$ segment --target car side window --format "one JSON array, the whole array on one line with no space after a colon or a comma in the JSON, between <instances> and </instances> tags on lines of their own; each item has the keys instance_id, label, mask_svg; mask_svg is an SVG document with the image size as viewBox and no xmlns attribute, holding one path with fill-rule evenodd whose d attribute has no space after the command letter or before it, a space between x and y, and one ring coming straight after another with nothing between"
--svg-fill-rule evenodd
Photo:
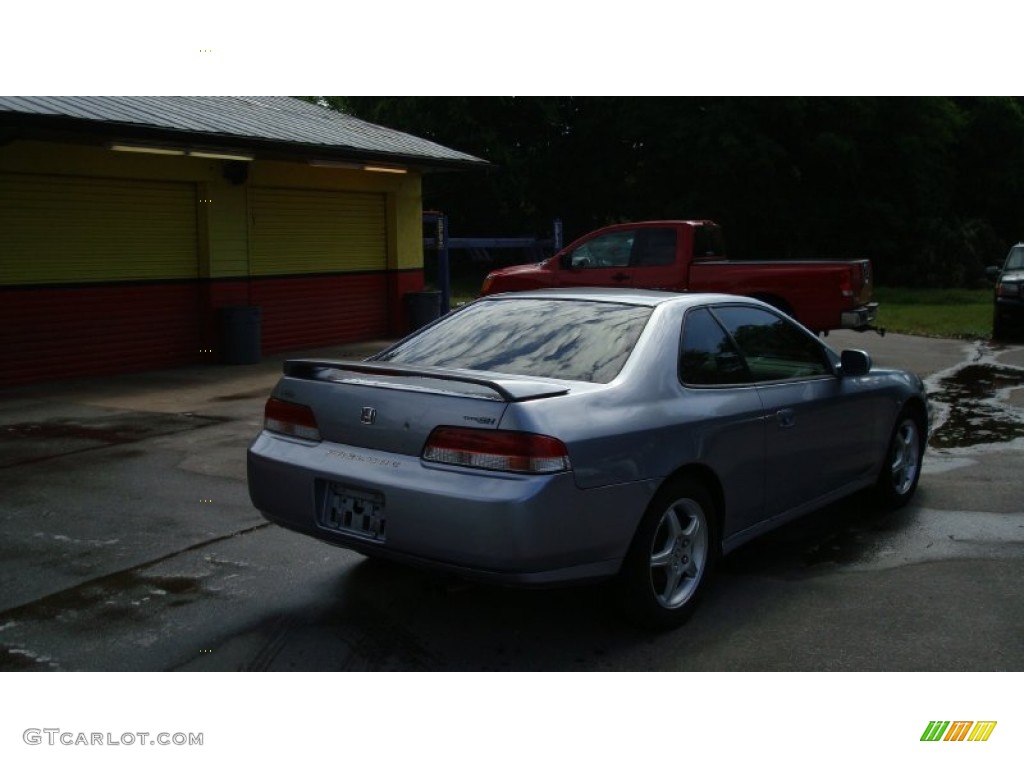
<instances>
[{"instance_id":1,"label":"car side window","mask_svg":"<svg viewBox=\"0 0 1024 768\"><path fill-rule=\"evenodd\" d=\"M564 267L578 269L620 267L625 267L629 266L634 241L637 234L636 230L620 230L595 237L581 245L565 257Z\"/></svg>"},{"instance_id":2,"label":"car side window","mask_svg":"<svg viewBox=\"0 0 1024 768\"><path fill-rule=\"evenodd\" d=\"M723 328L706 309L695 309L687 313L684 320L679 367L680 378L684 384L694 386L708 386L750 383L751 376L738 350Z\"/></svg>"},{"instance_id":3,"label":"car side window","mask_svg":"<svg viewBox=\"0 0 1024 768\"><path fill-rule=\"evenodd\" d=\"M832 373L824 348L816 339L787 319L769 311L754 307L727 306L714 308L713 313L721 322L738 345L753 379L759 382L783 380L828 375Z\"/></svg>"}]
</instances>

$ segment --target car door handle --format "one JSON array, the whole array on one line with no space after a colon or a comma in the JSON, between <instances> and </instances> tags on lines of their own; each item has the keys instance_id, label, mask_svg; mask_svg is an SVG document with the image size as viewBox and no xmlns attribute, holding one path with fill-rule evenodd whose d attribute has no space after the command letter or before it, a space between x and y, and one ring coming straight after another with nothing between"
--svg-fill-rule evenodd
<instances>
[{"instance_id":1,"label":"car door handle","mask_svg":"<svg viewBox=\"0 0 1024 768\"><path fill-rule=\"evenodd\" d=\"M792 409L781 409L775 414L777 422L780 428L785 429L794 427L796 422L795 413Z\"/></svg>"},{"instance_id":2,"label":"car door handle","mask_svg":"<svg viewBox=\"0 0 1024 768\"><path fill-rule=\"evenodd\" d=\"M613 275L611 279L620 282L630 279L630 276L626 273L620 272Z\"/></svg>"}]
</instances>

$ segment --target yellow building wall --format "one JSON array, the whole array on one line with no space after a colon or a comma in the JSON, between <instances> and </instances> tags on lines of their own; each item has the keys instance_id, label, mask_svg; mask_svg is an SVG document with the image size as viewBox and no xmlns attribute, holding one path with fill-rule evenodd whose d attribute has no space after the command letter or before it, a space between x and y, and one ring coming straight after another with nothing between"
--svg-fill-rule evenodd
<instances>
[{"instance_id":1,"label":"yellow building wall","mask_svg":"<svg viewBox=\"0 0 1024 768\"><path fill-rule=\"evenodd\" d=\"M318 190L344 190L385 194L387 215L387 270L418 270L423 268L421 176L417 173L395 174L310 166L304 163L256 160L247 164L248 178L244 184L233 184L223 178L224 161L176 156L163 156L113 151L102 147L16 140L0 147L0 172L117 179L190 182L196 189L198 273L201 277L220 278L252 276L249 212L251 187L255 186Z\"/></svg>"}]
</instances>

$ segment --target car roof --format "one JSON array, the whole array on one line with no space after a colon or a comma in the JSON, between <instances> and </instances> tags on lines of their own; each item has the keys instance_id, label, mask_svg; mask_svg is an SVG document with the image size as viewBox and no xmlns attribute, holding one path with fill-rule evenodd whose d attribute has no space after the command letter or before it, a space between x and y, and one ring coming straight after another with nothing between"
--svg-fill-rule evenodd
<instances>
[{"instance_id":1,"label":"car roof","mask_svg":"<svg viewBox=\"0 0 1024 768\"><path fill-rule=\"evenodd\" d=\"M504 301L531 298L538 298L562 300L602 301L641 306L656 306L669 303L675 303L692 306L712 302L757 303L755 300L739 296L716 293L679 293L644 289L622 288L554 288L489 295L484 299Z\"/></svg>"}]
</instances>

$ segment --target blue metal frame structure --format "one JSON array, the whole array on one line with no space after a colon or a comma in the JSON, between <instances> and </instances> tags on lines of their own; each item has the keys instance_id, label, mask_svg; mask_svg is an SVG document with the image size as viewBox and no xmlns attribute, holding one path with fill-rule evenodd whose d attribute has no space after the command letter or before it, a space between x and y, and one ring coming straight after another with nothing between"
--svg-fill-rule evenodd
<instances>
[{"instance_id":1,"label":"blue metal frame structure","mask_svg":"<svg viewBox=\"0 0 1024 768\"><path fill-rule=\"evenodd\" d=\"M425 236L423 240L424 251L433 250L437 252L438 280L441 297L441 314L447 313L450 309L451 288L450 283L450 250L459 248L468 249L505 249L509 248L526 249L549 249L555 253L561 250L563 243L563 227L560 219L553 220L552 238L506 237L470 237L450 238L448 232L448 216L442 212L426 211L422 214L425 234L433 229L433 236Z\"/></svg>"}]
</instances>

